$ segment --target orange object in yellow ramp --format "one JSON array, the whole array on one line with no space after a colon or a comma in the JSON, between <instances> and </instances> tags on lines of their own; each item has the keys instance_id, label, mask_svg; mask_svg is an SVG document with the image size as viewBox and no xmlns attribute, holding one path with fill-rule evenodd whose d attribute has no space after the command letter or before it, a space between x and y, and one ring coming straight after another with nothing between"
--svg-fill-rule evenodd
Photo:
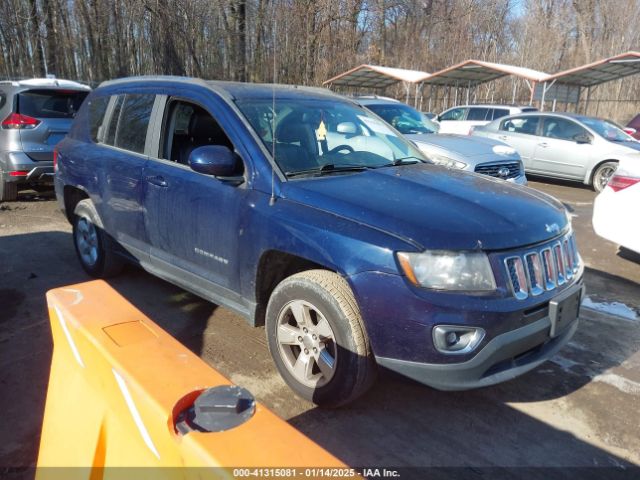
<instances>
[{"instance_id":1,"label":"orange object in yellow ramp","mask_svg":"<svg viewBox=\"0 0 640 480\"><path fill-rule=\"evenodd\" d=\"M50 290L47 295L54 347L36 478L214 478L269 477L302 478L331 477L332 470L340 476L353 476L344 464L253 399L249 392L236 386L183 346L128 302L102 280ZM111 467L146 467L133 470ZM168 468L164 467L208 467L204 468ZM77 467L60 469L43 467Z\"/></svg>"}]
</instances>

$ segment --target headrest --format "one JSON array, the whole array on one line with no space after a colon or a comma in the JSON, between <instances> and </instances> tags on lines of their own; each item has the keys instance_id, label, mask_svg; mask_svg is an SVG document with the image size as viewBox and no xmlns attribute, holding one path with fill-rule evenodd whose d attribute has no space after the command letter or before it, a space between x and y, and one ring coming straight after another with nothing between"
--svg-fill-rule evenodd
<instances>
[{"instance_id":1,"label":"headrest","mask_svg":"<svg viewBox=\"0 0 640 480\"><path fill-rule=\"evenodd\" d=\"M196 138L211 138L216 136L217 132L219 132L219 127L216 121L208 114L197 114L197 113L191 116L189 126L189 136Z\"/></svg>"}]
</instances>

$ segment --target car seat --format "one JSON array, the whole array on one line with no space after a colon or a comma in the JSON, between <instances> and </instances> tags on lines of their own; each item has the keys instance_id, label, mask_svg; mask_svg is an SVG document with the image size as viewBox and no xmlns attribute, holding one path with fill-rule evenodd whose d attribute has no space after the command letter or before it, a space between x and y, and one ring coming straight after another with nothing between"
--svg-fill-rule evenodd
<instances>
[{"instance_id":1,"label":"car seat","mask_svg":"<svg viewBox=\"0 0 640 480\"><path fill-rule=\"evenodd\" d=\"M189 156L194 149L206 145L221 145L233 150L233 146L224 132L216 121L207 112L194 112L190 119L188 129L188 133L186 141L179 146L179 151L177 161L182 164L188 165Z\"/></svg>"}]
</instances>

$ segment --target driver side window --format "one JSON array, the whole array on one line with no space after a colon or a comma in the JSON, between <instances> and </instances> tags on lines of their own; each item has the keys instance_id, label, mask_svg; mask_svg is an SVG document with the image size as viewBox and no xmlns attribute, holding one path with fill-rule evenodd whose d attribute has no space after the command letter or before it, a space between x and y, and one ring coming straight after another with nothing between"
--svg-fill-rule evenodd
<instances>
[{"instance_id":1,"label":"driver side window","mask_svg":"<svg viewBox=\"0 0 640 480\"><path fill-rule=\"evenodd\" d=\"M586 134L585 130L577 124L569 120L557 117L547 117L544 119L543 136L550 138L565 140L570 141L575 141L575 137L581 134Z\"/></svg>"},{"instance_id":2,"label":"driver side window","mask_svg":"<svg viewBox=\"0 0 640 480\"><path fill-rule=\"evenodd\" d=\"M213 116L203 108L195 104L179 100L170 100L167 105L164 122L163 135L161 142L162 147L160 157L183 165L189 165L189 156L194 149L207 145L216 145L225 146L234 151L234 146Z\"/></svg>"}]
</instances>

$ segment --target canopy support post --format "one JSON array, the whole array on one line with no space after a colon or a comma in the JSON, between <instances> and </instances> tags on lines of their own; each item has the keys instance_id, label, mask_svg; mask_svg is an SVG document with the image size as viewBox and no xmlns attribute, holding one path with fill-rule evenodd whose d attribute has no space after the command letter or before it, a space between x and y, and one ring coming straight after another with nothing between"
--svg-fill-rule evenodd
<instances>
[{"instance_id":1,"label":"canopy support post","mask_svg":"<svg viewBox=\"0 0 640 480\"><path fill-rule=\"evenodd\" d=\"M534 90L535 92L536 82L534 81L533 80L530 84L527 80L527 86L528 84L530 91L530 95L529 104L530 106L533 104Z\"/></svg>"},{"instance_id":2,"label":"canopy support post","mask_svg":"<svg viewBox=\"0 0 640 480\"><path fill-rule=\"evenodd\" d=\"M590 101L591 91L591 86L588 86L587 89L587 96L585 106L584 114L587 115L588 115L588 110Z\"/></svg>"}]
</instances>

